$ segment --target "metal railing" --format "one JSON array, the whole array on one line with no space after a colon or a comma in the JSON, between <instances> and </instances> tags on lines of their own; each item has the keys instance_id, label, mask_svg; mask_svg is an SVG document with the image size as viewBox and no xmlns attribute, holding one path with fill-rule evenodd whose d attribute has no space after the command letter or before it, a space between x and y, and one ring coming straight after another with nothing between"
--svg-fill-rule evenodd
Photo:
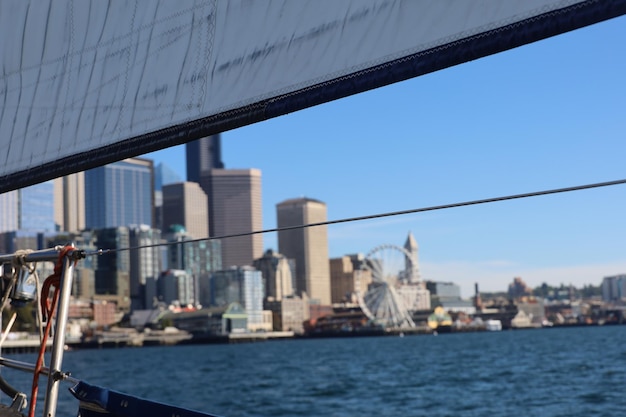
<instances>
[{"instance_id":1,"label":"metal railing","mask_svg":"<svg viewBox=\"0 0 626 417\"><path fill-rule=\"evenodd\" d=\"M72 382L79 382L61 370L65 344L65 329L67 325L73 276L73 267L76 261L85 257L85 252L75 249L73 245L67 245L71 248L61 246L39 251L20 251L13 254L0 255L0 264L3 270L8 269L12 271L21 266L39 262L53 262L60 275L59 296L56 317L48 317L47 320L55 320L54 326L50 365L37 370L37 365L7 359L0 356L0 365L32 373L38 372L47 376L48 380L45 395L43 417L55 417L58 400L59 383L63 380L68 380ZM67 251L64 256L60 259L63 250ZM30 401L37 401L34 397Z\"/></svg>"}]
</instances>

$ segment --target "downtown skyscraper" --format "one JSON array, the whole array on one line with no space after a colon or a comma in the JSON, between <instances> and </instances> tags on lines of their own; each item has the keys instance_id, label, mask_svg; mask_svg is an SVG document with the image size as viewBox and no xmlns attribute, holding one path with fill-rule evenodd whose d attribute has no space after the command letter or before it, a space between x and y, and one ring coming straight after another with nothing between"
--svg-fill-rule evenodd
<instances>
[{"instance_id":1,"label":"downtown skyscraper","mask_svg":"<svg viewBox=\"0 0 626 417\"><path fill-rule=\"evenodd\" d=\"M56 228L54 217L54 181L47 181L42 183L37 184L0 195L0 215L2 219L0 222L0 232L11 232L15 231L32 232L55 232Z\"/></svg>"},{"instance_id":2,"label":"downtown skyscraper","mask_svg":"<svg viewBox=\"0 0 626 417\"><path fill-rule=\"evenodd\" d=\"M221 134L206 137L186 144L187 181L194 182L199 183L203 173L207 173L212 169L224 169L224 164L221 159Z\"/></svg>"},{"instance_id":3,"label":"downtown skyscraper","mask_svg":"<svg viewBox=\"0 0 626 417\"><path fill-rule=\"evenodd\" d=\"M208 225L210 237L219 237L247 233L262 230L261 172L257 169L225 169L221 157L221 137L216 135L186 144L188 181L198 182L208 197ZM251 235L222 239L222 263L223 267L252 265L253 260L263 256L263 238L261 234Z\"/></svg>"},{"instance_id":4,"label":"downtown skyscraper","mask_svg":"<svg viewBox=\"0 0 626 417\"><path fill-rule=\"evenodd\" d=\"M54 180L54 209L55 221L58 225L60 231L73 232L79 231L85 229L85 195L84 172L80 172L59 178Z\"/></svg>"},{"instance_id":5,"label":"downtown skyscraper","mask_svg":"<svg viewBox=\"0 0 626 417\"><path fill-rule=\"evenodd\" d=\"M131 158L85 171L85 226L92 229L111 228L132 225L146 225L153 226L154 189L153 180L153 160L139 158Z\"/></svg>"},{"instance_id":6,"label":"downtown skyscraper","mask_svg":"<svg viewBox=\"0 0 626 417\"><path fill-rule=\"evenodd\" d=\"M261 181L261 171L256 169L214 169L201 179L210 182L211 195L209 197L209 229L211 237L220 237L239 234L262 230ZM223 267L252 265L253 260L263 256L263 234L253 234L222 239L222 263Z\"/></svg>"},{"instance_id":7,"label":"downtown skyscraper","mask_svg":"<svg viewBox=\"0 0 626 417\"><path fill-rule=\"evenodd\" d=\"M288 258L295 259L295 280L296 290L299 295L305 293L312 299L316 300L323 305L331 305L331 292L327 225L291 229L278 232L278 240L279 252ZM277 205L277 224L278 228L290 227L323 222L327 221L327 209L325 203L311 198L297 198L284 201Z\"/></svg>"},{"instance_id":8,"label":"downtown skyscraper","mask_svg":"<svg viewBox=\"0 0 626 417\"><path fill-rule=\"evenodd\" d=\"M187 233L195 239L201 239L209 236L208 218L207 214L208 208L207 195L200 187L198 183L192 182L179 182L163 186L163 202L162 211L163 215L162 228L165 233L169 233L172 226L179 225L184 227Z\"/></svg>"}]
</instances>

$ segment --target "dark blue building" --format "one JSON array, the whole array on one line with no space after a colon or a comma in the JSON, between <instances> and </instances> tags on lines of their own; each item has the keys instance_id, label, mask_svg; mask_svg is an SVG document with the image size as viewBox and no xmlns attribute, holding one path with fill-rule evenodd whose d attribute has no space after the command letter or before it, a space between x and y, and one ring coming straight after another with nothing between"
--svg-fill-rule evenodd
<instances>
[{"instance_id":1,"label":"dark blue building","mask_svg":"<svg viewBox=\"0 0 626 417\"><path fill-rule=\"evenodd\" d=\"M128 159L85 171L85 219L86 227L92 229L112 228L131 225L132 224L153 226L154 188L153 161L139 158L130 158Z\"/></svg>"}]
</instances>

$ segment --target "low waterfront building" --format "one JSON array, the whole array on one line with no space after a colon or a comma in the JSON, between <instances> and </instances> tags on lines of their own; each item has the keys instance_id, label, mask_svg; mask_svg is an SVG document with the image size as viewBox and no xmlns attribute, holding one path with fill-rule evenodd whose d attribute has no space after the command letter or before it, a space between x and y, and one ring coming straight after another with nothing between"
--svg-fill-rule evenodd
<instances>
[{"instance_id":1,"label":"low waterfront building","mask_svg":"<svg viewBox=\"0 0 626 417\"><path fill-rule=\"evenodd\" d=\"M461 313L472 315L476 313L476 301L464 300L461 297L460 286L451 282L441 282L429 281L427 283L427 287L430 291L431 306L441 306L446 312L455 313Z\"/></svg>"},{"instance_id":2,"label":"low waterfront building","mask_svg":"<svg viewBox=\"0 0 626 417\"><path fill-rule=\"evenodd\" d=\"M248 330L252 332L269 332L273 331L273 315L272 311L268 310L262 310L262 322L258 323L248 323Z\"/></svg>"},{"instance_id":3,"label":"low waterfront building","mask_svg":"<svg viewBox=\"0 0 626 417\"><path fill-rule=\"evenodd\" d=\"M396 290L396 291L409 311L413 311L426 310L431 308L430 291L421 283L411 283L407 284L401 284Z\"/></svg>"},{"instance_id":4,"label":"low waterfront building","mask_svg":"<svg viewBox=\"0 0 626 417\"><path fill-rule=\"evenodd\" d=\"M544 303L543 299L539 298L533 298L532 300L525 302L520 302L516 303L517 307L519 311L523 311L528 317L532 324L540 324L544 322L545 316L545 310Z\"/></svg>"},{"instance_id":5,"label":"low waterfront building","mask_svg":"<svg viewBox=\"0 0 626 417\"><path fill-rule=\"evenodd\" d=\"M309 315L311 320L316 319L324 316L333 314L334 310L332 306L326 305L317 304L312 300L309 299L308 303L309 307Z\"/></svg>"},{"instance_id":6,"label":"low waterfront building","mask_svg":"<svg viewBox=\"0 0 626 417\"><path fill-rule=\"evenodd\" d=\"M278 300L267 299L264 304L265 309L272 312L273 326L273 331L292 331L299 334L304 333L303 324L310 316L308 302L297 296L283 298Z\"/></svg>"},{"instance_id":7,"label":"low waterfront building","mask_svg":"<svg viewBox=\"0 0 626 417\"><path fill-rule=\"evenodd\" d=\"M533 323L531 321L531 317L522 310L519 310L517 314L511 320L511 328L528 328L533 327Z\"/></svg>"},{"instance_id":8,"label":"low waterfront building","mask_svg":"<svg viewBox=\"0 0 626 417\"><path fill-rule=\"evenodd\" d=\"M119 299L115 296L94 296L94 299L92 303L93 313L93 318L94 322L98 328L111 326L119 322L121 318L120 314L118 313L119 307L116 303Z\"/></svg>"},{"instance_id":9,"label":"low waterfront building","mask_svg":"<svg viewBox=\"0 0 626 417\"><path fill-rule=\"evenodd\" d=\"M380 335L384 334L384 328L371 322L363 312L359 311L352 311L350 312L343 312L330 314L319 318L306 321L304 324L305 335L313 337L318 336L346 336L369 335Z\"/></svg>"},{"instance_id":10,"label":"low waterfront building","mask_svg":"<svg viewBox=\"0 0 626 417\"><path fill-rule=\"evenodd\" d=\"M194 339L200 339L221 336L225 336L231 333L242 333L247 331L248 326L247 319L247 315L243 307L238 303L232 303L226 306L206 308L193 311L176 313L169 312L162 317L163 322L170 322L176 328L191 333Z\"/></svg>"},{"instance_id":11,"label":"low waterfront building","mask_svg":"<svg viewBox=\"0 0 626 417\"><path fill-rule=\"evenodd\" d=\"M467 300L459 299L457 300L444 300L439 302L439 305L446 311L450 313L463 313L467 315L474 315L476 312L476 308L473 301Z\"/></svg>"}]
</instances>

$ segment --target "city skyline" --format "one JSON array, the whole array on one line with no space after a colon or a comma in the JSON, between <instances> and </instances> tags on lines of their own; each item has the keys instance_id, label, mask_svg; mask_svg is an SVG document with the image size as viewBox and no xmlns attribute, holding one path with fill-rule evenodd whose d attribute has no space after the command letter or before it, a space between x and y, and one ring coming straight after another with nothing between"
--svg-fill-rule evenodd
<instances>
[{"instance_id":1,"label":"city skyline","mask_svg":"<svg viewBox=\"0 0 626 417\"><path fill-rule=\"evenodd\" d=\"M276 228L275 203L302 195L327 202L329 220L334 220L623 179L622 156L626 149L622 103L626 89L621 76L626 70L626 58L617 52L626 33L626 18L621 17L438 72L222 134L222 153L230 168L255 167L263 172L263 229ZM352 253L367 253L378 244L401 244L408 231L412 231L420 247L420 272L424 280L451 281L461 285L464 298L472 295L475 281L484 292L502 290L517 275L530 284L600 285L603 277L625 273L626 263L623 236L626 231L620 208L626 203L622 185L583 191L328 226L330 258ZM184 173L184 147L176 147L146 155ZM264 235L265 248L277 248L275 232Z\"/></svg>"},{"instance_id":2,"label":"city skyline","mask_svg":"<svg viewBox=\"0 0 626 417\"><path fill-rule=\"evenodd\" d=\"M624 123L619 106L625 87L616 81L626 65L625 58L611 54L623 32L623 17L406 82L225 133L223 150L231 167L256 167L264 173L263 223L253 231L275 228L275 203L298 195L328 201L328 220L334 220L621 179ZM466 298L472 295L475 281L486 291L500 291L512 277L521 276L533 287L545 282L555 285L598 285L603 277L621 274L626 268L622 235L626 232L620 209L624 204L623 190L618 186L564 194L329 226L329 258L355 253L366 253L379 244L399 244L406 231L413 231L423 251L422 278L426 280L459 282ZM185 159L180 157L182 146L146 155L158 166L164 161L184 178ZM278 248L276 234L266 234L264 250ZM409 99L413 97L427 97L428 105ZM439 113L454 115L451 123Z\"/></svg>"}]
</instances>

